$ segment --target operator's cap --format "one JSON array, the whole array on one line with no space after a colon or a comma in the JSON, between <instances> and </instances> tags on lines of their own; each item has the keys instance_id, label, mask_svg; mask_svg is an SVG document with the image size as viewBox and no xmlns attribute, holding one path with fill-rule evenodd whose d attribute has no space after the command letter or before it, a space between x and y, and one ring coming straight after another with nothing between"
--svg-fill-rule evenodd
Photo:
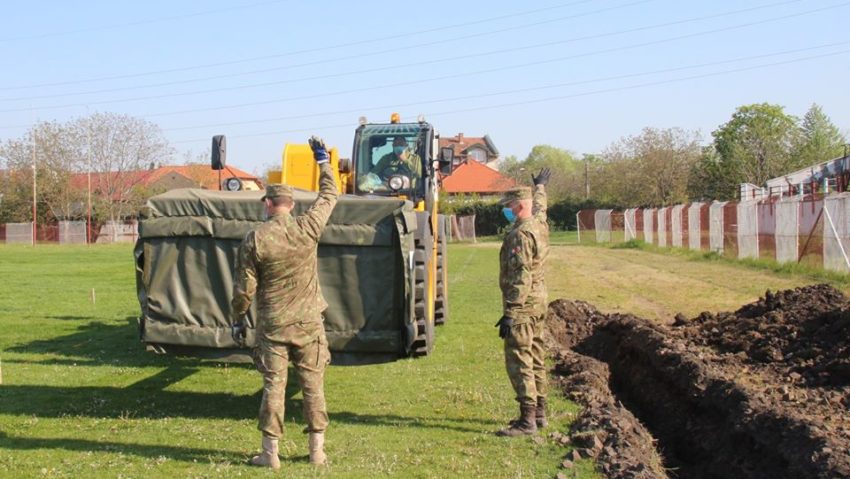
<instances>
[{"instance_id":1,"label":"operator's cap","mask_svg":"<svg viewBox=\"0 0 850 479\"><path fill-rule=\"evenodd\" d=\"M506 191L503 195L500 201L501 205L505 205L515 201L532 199L532 192L531 188L527 187L518 187Z\"/></svg>"},{"instance_id":2,"label":"operator's cap","mask_svg":"<svg viewBox=\"0 0 850 479\"><path fill-rule=\"evenodd\" d=\"M291 186L283 184L270 184L266 186L265 193L261 200L270 199L280 197L286 197L293 198L293 190Z\"/></svg>"}]
</instances>

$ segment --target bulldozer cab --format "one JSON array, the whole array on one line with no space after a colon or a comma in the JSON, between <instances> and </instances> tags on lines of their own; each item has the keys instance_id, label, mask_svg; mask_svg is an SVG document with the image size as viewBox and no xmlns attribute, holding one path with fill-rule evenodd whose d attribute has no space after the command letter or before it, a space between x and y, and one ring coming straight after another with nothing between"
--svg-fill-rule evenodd
<instances>
[{"instance_id":1,"label":"bulldozer cab","mask_svg":"<svg viewBox=\"0 0 850 479\"><path fill-rule=\"evenodd\" d=\"M433 176L429 159L432 155L431 149L434 133L430 124L422 123L364 124L357 129L355 136L352 160L354 164L355 182L355 194L362 195L394 196L403 197L416 203L426 197L427 178Z\"/></svg>"}]
</instances>

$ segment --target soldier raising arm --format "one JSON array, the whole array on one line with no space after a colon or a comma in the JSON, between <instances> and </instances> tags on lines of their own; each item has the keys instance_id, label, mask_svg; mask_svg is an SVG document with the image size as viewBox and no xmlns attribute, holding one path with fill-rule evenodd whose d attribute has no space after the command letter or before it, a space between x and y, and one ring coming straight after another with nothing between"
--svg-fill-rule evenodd
<instances>
[{"instance_id":1,"label":"soldier raising arm","mask_svg":"<svg viewBox=\"0 0 850 479\"><path fill-rule=\"evenodd\" d=\"M257 306L256 344L253 353L255 365L263 377L263 393L259 415L259 429L262 433L262 453L250 459L253 465L279 469L278 440L282 434L288 363L293 362L303 393L303 411L307 426L310 463L323 464L327 461L323 448L325 430L328 424L323 387L323 375L330 358L321 312L327 307L318 284L317 261L318 241L336 203L338 195L327 151L321 139L314 137L309 141L320 170L320 194L308 211L297 217L290 215L294 206L293 189L287 185L268 185L263 199L269 220L247 235L239 249L231 310L234 340L244 345L244 317L253 301Z\"/></svg>"},{"instance_id":2,"label":"soldier raising arm","mask_svg":"<svg viewBox=\"0 0 850 479\"><path fill-rule=\"evenodd\" d=\"M534 178L535 192L525 186L508 191L503 198L504 214L513 225L504 240L500 253L500 286L503 302L503 316L497 323L499 335L504 341L504 349L506 369L520 407L520 416L506 428L496 433L501 436L515 436L535 433L539 427L544 427L548 424L545 416L546 396L548 384L545 367L545 348L543 343L544 323L547 306L547 296L544 274L545 261L548 254L548 225L546 221L546 199L545 186L549 178L549 170L545 169Z\"/></svg>"}]
</instances>

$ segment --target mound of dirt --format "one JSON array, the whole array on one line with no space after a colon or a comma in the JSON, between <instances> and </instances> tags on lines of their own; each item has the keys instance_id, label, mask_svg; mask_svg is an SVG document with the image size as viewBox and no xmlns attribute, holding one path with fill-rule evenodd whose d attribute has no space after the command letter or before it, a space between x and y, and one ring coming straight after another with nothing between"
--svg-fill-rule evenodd
<instances>
[{"instance_id":1,"label":"mound of dirt","mask_svg":"<svg viewBox=\"0 0 850 479\"><path fill-rule=\"evenodd\" d=\"M840 388L850 384L850 305L842 293L827 285L817 285L773 293L769 291L757 302L744 306L734 313L703 313L691 321L678 320L675 324L681 335L693 344L711 347L721 353L744 353L748 362L772 365L777 374L786 375L796 383L804 382L807 386Z\"/></svg>"},{"instance_id":2,"label":"mound of dirt","mask_svg":"<svg viewBox=\"0 0 850 479\"><path fill-rule=\"evenodd\" d=\"M734 477L747 478L850 477L850 414L847 409L849 388L842 369L847 360L847 304L841 293L825 285L769 294L733 313L703 314L691 321L679 316L674 327L666 327L629 315L603 315L590 305L560 300L552 303L547 320L557 364L555 371L566 394L587 407L573 435L597 428L604 431L597 459L603 472L624 470L607 457L621 458L635 472L631 457L642 457L646 476L612 475L608 477L661 477L657 463L664 456L664 466L683 478ZM653 435L636 435L624 441L611 440L635 428L628 420L621 429L602 404L623 405L629 409L615 418L633 414ZM656 439L660 453L636 452L651 446Z\"/></svg>"},{"instance_id":3,"label":"mound of dirt","mask_svg":"<svg viewBox=\"0 0 850 479\"><path fill-rule=\"evenodd\" d=\"M590 304L579 301L574 302L562 299L550 303L547 318L548 345L553 354L556 364L552 372L556 383L571 400L583 406L582 411L571 426L569 438L556 437L574 449L565 459L571 462L583 457L593 457L600 471L608 478L641 479L666 478L662 460L655 446L654 438L629 410L618 400L609 387L611 376L608 364L570 349L590 337L601 322L607 321L607 317Z\"/></svg>"},{"instance_id":4,"label":"mound of dirt","mask_svg":"<svg viewBox=\"0 0 850 479\"><path fill-rule=\"evenodd\" d=\"M654 444L654 438L633 414L618 401L609 388L610 372L605 363L566 349L555 356L556 366L554 370L556 381L569 398L583 406L583 410L571 425L569 441L564 441L574 446L573 452L567 456L567 461L589 456L595 459L599 468L608 478L652 479L668 477L664 471L663 462Z\"/></svg>"},{"instance_id":5,"label":"mound of dirt","mask_svg":"<svg viewBox=\"0 0 850 479\"><path fill-rule=\"evenodd\" d=\"M571 301L563 299L550 302L547 318L547 335L550 349L555 350L572 347L592 333L595 324L605 320L605 316L590 304L582 301Z\"/></svg>"}]
</instances>

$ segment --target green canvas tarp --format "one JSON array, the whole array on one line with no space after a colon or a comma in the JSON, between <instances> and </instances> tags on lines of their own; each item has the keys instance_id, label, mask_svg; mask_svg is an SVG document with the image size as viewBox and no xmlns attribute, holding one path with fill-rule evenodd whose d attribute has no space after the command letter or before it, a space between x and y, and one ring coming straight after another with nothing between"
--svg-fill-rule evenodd
<instances>
[{"instance_id":1,"label":"green canvas tarp","mask_svg":"<svg viewBox=\"0 0 850 479\"><path fill-rule=\"evenodd\" d=\"M236 253L240 243L248 231L262 223L265 214L260 192L224 192L194 189L177 189L151 198L140 212L139 237L135 250L137 289L141 310L140 332L142 340L154 349L206 357L228 358L238 346L232 339L229 313ZM410 313L410 279L416 217L409 202L387 198L370 198L342 195L320 240L318 255L319 283L329 306L325 313L325 326L334 362L344 364L388 361L408 355L415 329ZM316 193L297 191L294 215L305 211L316 198ZM249 315L248 345L252 344L256 312L253 307Z\"/></svg>"}]
</instances>

